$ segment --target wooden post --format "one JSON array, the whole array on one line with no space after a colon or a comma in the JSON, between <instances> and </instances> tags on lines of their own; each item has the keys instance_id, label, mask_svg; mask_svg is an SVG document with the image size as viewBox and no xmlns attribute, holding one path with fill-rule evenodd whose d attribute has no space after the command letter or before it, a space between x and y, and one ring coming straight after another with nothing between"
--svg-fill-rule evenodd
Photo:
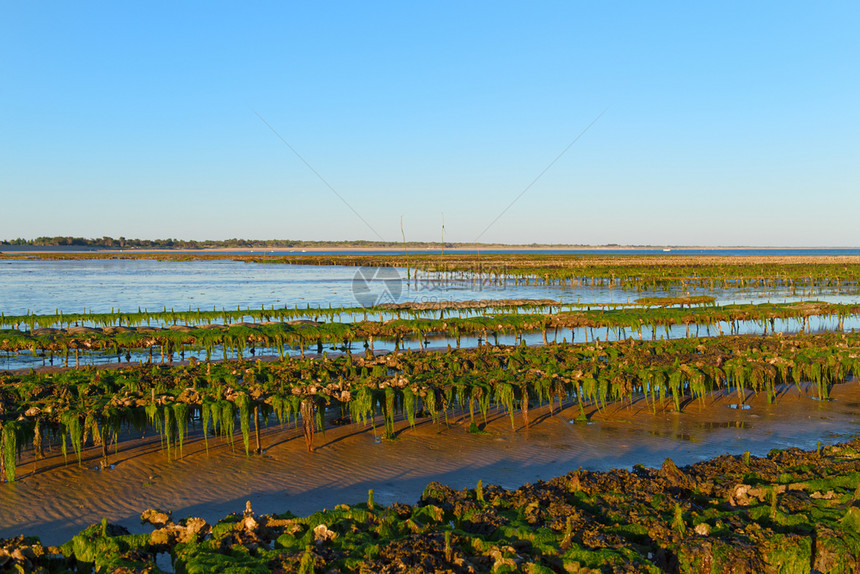
<instances>
[{"instance_id":1,"label":"wooden post","mask_svg":"<svg viewBox=\"0 0 860 574\"><path fill-rule=\"evenodd\" d=\"M34 428L33 448L34 450L33 471L33 475L37 474L37 461L44 457L43 456L41 430L40 420L37 418Z\"/></svg>"},{"instance_id":2,"label":"wooden post","mask_svg":"<svg viewBox=\"0 0 860 574\"><path fill-rule=\"evenodd\" d=\"M309 398L305 398L302 402L301 407L301 411L303 431L304 438L306 443L307 451L312 453L313 449L314 421L313 419L314 413L313 399Z\"/></svg>"},{"instance_id":3,"label":"wooden post","mask_svg":"<svg viewBox=\"0 0 860 574\"><path fill-rule=\"evenodd\" d=\"M529 417L528 413L529 403L527 385L522 385L521 388L522 395L521 404L521 409L523 421L527 431L529 428Z\"/></svg>"},{"instance_id":4,"label":"wooden post","mask_svg":"<svg viewBox=\"0 0 860 574\"><path fill-rule=\"evenodd\" d=\"M259 425L259 409L258 405L254 405L254 421L256 442L256 446L255 453L259 455L262 451L261 446L261 439Z\"/></svg>"},{"instance_id":5,"label":"wooden post","mask_svg":"<svg viewBox=\"0 0 860 574\"><path fill-rule=\"evenodd\" d=\"M102 469L108 468L108 459L107 442L106 429L106 425L104 422L100 428L100 432L99 434L101 443L102 455L102 464L101 462Z\"/></svg>"},{"instance_id":6,"label":"wooden post","mask_svg":"<svg viewBox=\"0 0 860 574\"><path fill-rule=\"evenodd\" d=\"M2 423L0 423L0 479L6 478L5 457L5 434Z\"/></svg>"}]
</instances>

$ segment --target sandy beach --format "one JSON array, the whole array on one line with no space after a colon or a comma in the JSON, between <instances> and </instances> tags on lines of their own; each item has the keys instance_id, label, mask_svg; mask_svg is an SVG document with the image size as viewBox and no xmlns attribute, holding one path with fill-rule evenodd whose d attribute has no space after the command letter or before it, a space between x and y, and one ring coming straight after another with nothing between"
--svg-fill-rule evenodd
<instances>
[{"instance_id":1,"label":"sandy beach","mask_svg":"<svg viewBox=\"0 0 860 574\"><path fill-rule=\"evenodd\" d=\"M100 449L89 447L79 468L72 453L66 465L57 445L46 459L37 462L37 474L30 453L24 453L17 483L0 485L0 538L22 534L39 536L46 544L59 544L103 517L137 532L145 532L138 519L141 512L150 507L174 511L177 516L199 516L213 523L230 512L240 512L249 499L258 514L291 511L301 516L342 503L365 501L371 488L378 503L414 502L429 481L439 481L455 488L473 487L478 480L511 488L581 468L600 470L644 464L657 467L669 456L680 466L726 453L766 454L770 449L794 446L814 449L818 441L828 445L860 433L860 386L855 382L834 386L831 402L813 400L814 390L784 389L776 403L768 406L764 394L748 398L749 410L730 409L737 396L720 393L702 402L690 402L681 414L668 411L653 414L644 402L611 405L601 411L589 409L590 424L573 423L578 407L532 409L532 428L512 430L507 412L491 413L480 434L468 433L468 414L450 418L450 426L420 418L413 429L404 421L397 422L398 440L379 441L369 426L349 425L328 428L324 436L318 434L315 453L306 453L300 430L271 425L262 431L263 455L245 455L238 435L234 450L222 439L210 438L208 455L200 433L193 431L186 441L183 460L169 462L156 435L121 443L121 451L109 456L113 469L97 471Z\"/></svg>"}]
</instances>

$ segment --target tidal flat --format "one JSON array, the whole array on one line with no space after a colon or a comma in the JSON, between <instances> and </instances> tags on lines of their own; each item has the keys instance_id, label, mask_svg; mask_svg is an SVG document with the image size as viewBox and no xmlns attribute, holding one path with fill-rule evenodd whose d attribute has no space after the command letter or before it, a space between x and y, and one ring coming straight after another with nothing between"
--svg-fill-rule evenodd
<instances>
[{"instance_id":1,"label":"tidal flat","mask_svg":"<svg viewBox=\"0 0 860 574\"><path fill-rule=\"evenodd\" d=\"M137 309L137 315L110 307L108 323L81 326L97 314L71 309L3 314L6 354L16 356L64 347L82 361L110 347L140 354L124 364L10 371L0 374L2 449L0 525L10 560L25 568L118 567L196 571L225 566L264 571L522 571L739 571L844 571L855 564L854 493L860 480L853 463L860 396L856 375L860 358L854 261L757 260L669 265L640 258L599 260L592 268L558 258L516 256L520 267L464 271L462 255L441 266L435 258L415 259L400 267L452 292L463 287L443 274L470 272L495 288L495 303L477 293L377 308L309 306L281 300L284 317L269 318L257 292L244 310L225 311L222 325L192 323L193 312ZM296 263L215 260L206 264L296 269ZM334 269L344 290L353 272L342 259ZM275 348L278 336L289 336L279 357L259 357ZM199 344L217 338L220 357Z\"/></svg>"}]
</instances>

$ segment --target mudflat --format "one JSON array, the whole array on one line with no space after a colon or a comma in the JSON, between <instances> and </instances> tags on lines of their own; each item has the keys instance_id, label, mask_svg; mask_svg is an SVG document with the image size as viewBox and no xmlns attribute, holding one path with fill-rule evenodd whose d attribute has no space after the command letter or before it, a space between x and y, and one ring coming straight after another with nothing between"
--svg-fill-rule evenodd
<instances>
[{"instance_id":1,"label":"mudflat","mask_svg":"<svg viewBox=\"0 0 860 574\"><path fill-rule=\"evenodd\" d=\"M490 411L486 422L478 415L478 432L469 432L469 413L449 414L448 424L419 418L413 428L405 421L396 422L397 440L381 440L381 430L355 424L331 426L317 438L315 452L307 453L300 429L271 424L262 431L263 455L245 456L239 435L233 449L227 439L209 437L208 454L200 430L191 429L181 460L168 461L158 436L137 437L109 458L113 468L98 471L101 448L85 448L80 466L71 451L66 463L56 444L46 458L36 461L25 451L16 483L0 485L0 538L22 534L39 536L45 544L61 544L86 527L105 518L134 532L145 532L139 514L149 508L172 510L178 516L199 516L212 523L231 512L241 512L249 500L258 514L291 511L301 516L342 503L351 504L366 500L368 490L373 488L377 502L387 505L397 502L414 503L429 482L437 481L457 489L474 487L478 480L508 488L565 474L580 467L590 470L628 469L637 464L659 468L667 457L682 466L728 453L764 456L770 449L796 446L808 449L845 440L860 433L860 385L855 381L833 386L830 402L814 400L815 388L782 387L774 404L768 404L764 393L746 396L747 409L736 409L737 394L721 392L686 405L682 413L674 413L670 405L654 414L646 401L615 403L601 409L586 409L589 424L574 422L580 411L576 405L532 408L530 429L523 429L518 415L514 431L507 411Z\"/></svg>"}]
</instances>

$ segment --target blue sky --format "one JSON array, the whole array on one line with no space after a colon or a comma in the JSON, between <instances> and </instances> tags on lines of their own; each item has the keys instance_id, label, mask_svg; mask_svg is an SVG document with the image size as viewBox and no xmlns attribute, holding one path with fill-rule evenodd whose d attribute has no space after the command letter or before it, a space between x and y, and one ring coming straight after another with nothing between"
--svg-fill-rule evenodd
<instances>
[{"instance_id":1,"label":"blue sky","mask_svg":"<svg viewBox=\"0 0 860 574\"><path fill-rule=\"evenodd\" d=\"M443 212L447 241L472 241L603 111L603 116L479 239L514 243L859 246L857 224L860 208L860 3L726 2L717 3L565 2L496 2L398 2L176 3L6 2L0 16L0 239L57 235L201 239L258 238L399 240L401 215L409 240L440 240ZM261 116L363 217L367 226L256 115Z\"/></svg>"}]
</instances>

